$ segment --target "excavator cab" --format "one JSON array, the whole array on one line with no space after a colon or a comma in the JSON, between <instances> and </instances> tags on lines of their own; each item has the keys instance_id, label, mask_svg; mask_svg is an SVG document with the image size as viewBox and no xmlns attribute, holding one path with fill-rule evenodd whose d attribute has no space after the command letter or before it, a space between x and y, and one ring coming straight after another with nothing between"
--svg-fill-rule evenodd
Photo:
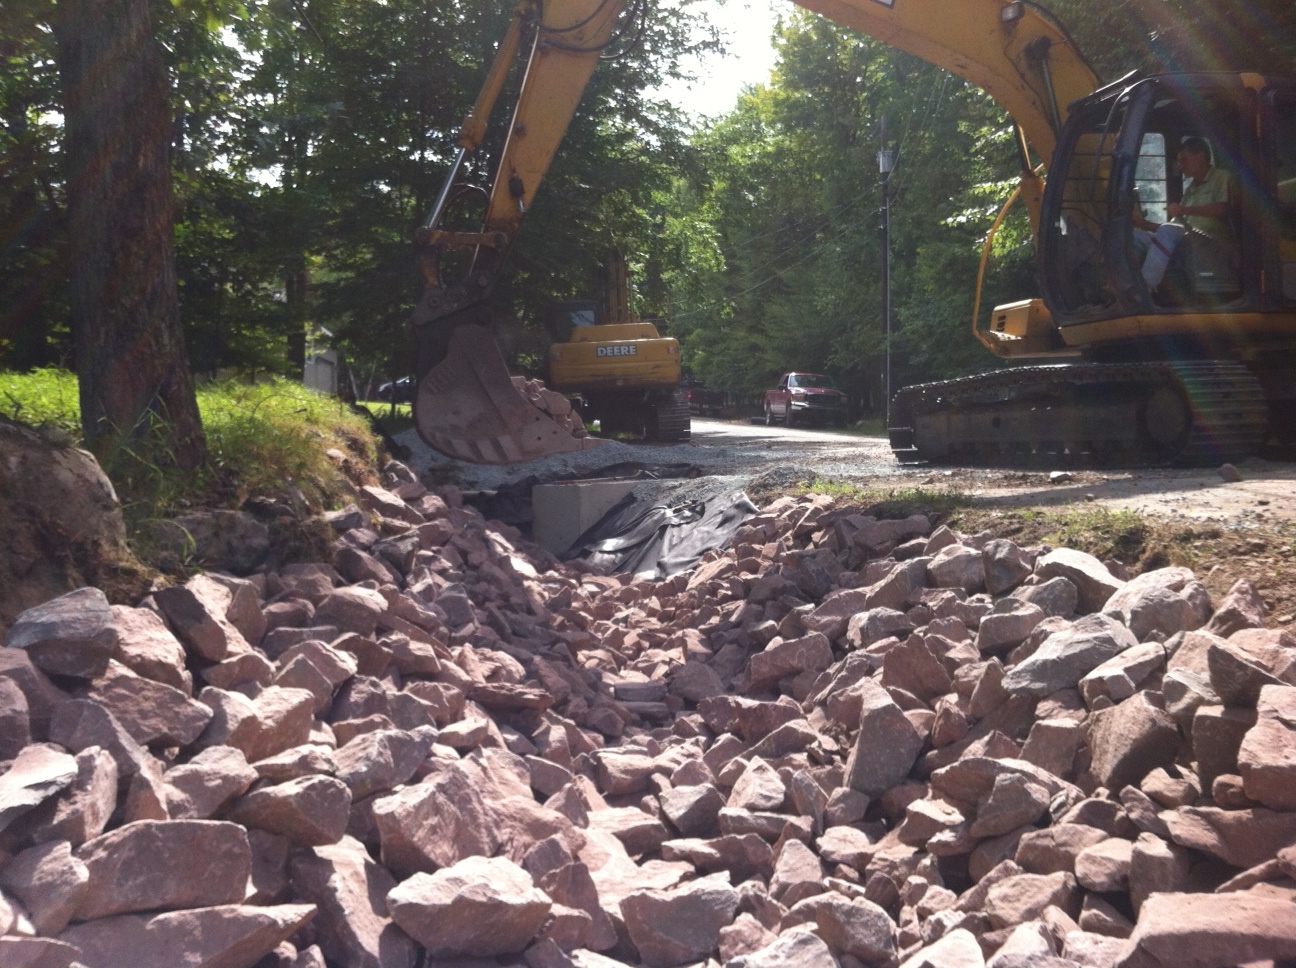
<instances>
[{"instance_id":1,"label":"excavator cab","mask_svg":"<svg viewBox=\"0 0 1296 968\"><path fill-rule=\"evenodd\" d=\"M1270 82L1256 75L1184 74L1127 77L1070 105L1043 196L1039 259L1042 294L1063 341L1093 360L1246 358L1292 340L1289 313L1296 287L1296 248L1293 200L1296 196L1296 87L1289 82ZM1228 180L1227 216L1212 220L1210 233L1189 229L1171 253L1162 283L1150 287L1140 271L1150 242L1137 228L1144 219L1156 225L1170 220L1168 209L1183 198L1188 180L1175 164L1176 152L1190 139L1200 139L1210 148L1210 164ZM1252 341L1237 339L1238 326L1249 332ZM1220 351L1225 338L1234 351Z\"/></svg>"}]
</instances>

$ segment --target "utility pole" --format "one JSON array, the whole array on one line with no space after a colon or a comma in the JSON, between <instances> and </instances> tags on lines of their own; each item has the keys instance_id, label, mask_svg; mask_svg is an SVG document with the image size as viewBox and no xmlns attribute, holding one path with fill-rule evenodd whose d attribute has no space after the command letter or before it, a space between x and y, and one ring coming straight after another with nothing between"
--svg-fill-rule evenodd
<instances>
[{"instance_id":1,"label":"utility pole","mask_svg":"<svg viewBox=\"0 0 1296 968\"><path fill-rule=\"evenodd\" d=\"M880 149L876 155L880 174L883 203L882 216L882 251L883 326L885 345L885 360L884 383L885 393L884 420L889 410L891 391L891 303L890 206L889 179L895 165L895 151L888 146L887 133L887 120L885 115L881 118L880 131Z\"/></svg>"}]
</instances>

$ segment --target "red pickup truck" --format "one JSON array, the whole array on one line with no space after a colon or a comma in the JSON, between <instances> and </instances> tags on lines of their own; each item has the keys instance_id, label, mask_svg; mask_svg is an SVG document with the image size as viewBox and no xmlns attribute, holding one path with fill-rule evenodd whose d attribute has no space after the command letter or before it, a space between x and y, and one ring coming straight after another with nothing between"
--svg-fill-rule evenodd
<instances>
[{"instance_id":1,"label":"red pickup truck","mask_svg":"<svg viewBox=\"0 0 1296 968\"><path fill-rule=\"evenodd\" d=\"M764 413L767 426L780 420L790 427L797 423L830 424L843 428L847 420L847 397L841 390L837 389L831 375L793 372L784 375L776 388L767 390L764 395Z\"/></svg>"},{"instance_id":2,"label":"red pickup truck","mask_svg":"<svg viewBox=\"0 0 1296 968\"><path fill-rule=\"evenodd\" d=\"M709 389L700 381L685 379L681 385L690 413L702 416L710 416L717 417L721 415L724 405L724 394L719 391Z\"/></svg>"}]
</instances>

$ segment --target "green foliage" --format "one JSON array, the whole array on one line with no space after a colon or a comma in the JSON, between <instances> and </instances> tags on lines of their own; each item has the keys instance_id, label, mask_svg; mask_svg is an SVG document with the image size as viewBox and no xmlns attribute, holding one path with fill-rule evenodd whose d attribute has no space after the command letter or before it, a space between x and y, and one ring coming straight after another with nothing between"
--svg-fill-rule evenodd
<instances>
[{"instance_id":1,"label":"green foliage","mask_svg":"<svg viewBox=\"0 0 1296 968\"><path fill-rule=\"evenodd\" d=\"M197 396L210 454L207 466L195 476L154 465L140 451L123 480L113 481L133 518L157 516L160 511L191 505L238 506L250 494L278 494L288 486L298 486L309 499L329 507L340 492L340 473L325 451L335 448L369 466L375 460L375 445L367 422L336 399L316 393L291 380L275 379L253 384L227 380L200 386ZM5 416L28 423L55 426L75 438L81 433L75 374L63 370L45 369L26 373L0 372L0 398Z\"/></svg>"},{"instance_id":2,"label":"green foliage","mask_svg":"<svg viewBox=\"0 0 1296 968\"><path fill-rule=\"evenodd\" d=\"M44 368L25 372L0 371L0 412L10 419L29 424L55 427L79 439L81 432L77 376L70 371L54 368Z\"/></svg>"},{"instance_id":3,"label":"green foliage","mask_svg":"<svg viewBox=\"0 0 1296 968\"><path fill-rule=\"evenodd\" d=\"M797 369L833 372L864 413L883 410L882 377L886 347L882 322L880 210L884 198L875 163L881 115L887 114L900 157L889 184L891 214L893 385L943 378L990 365L968 328L981 241L1015 181L1016 162L1010 127L987 96L929 64L804 12L788 18L776 39L780 57L771 86L747 92L733 112L697 135L709 179L671 193L681 221L692 225L687 241L708 240L719 256L686 264L673 275L675 322L689 368L708 383L753 399L782 371ZM1029 233L1022 218L1011 220L1000 235L983 305L986 315L994 302L1029 294Z\"/></svg>"},{"instance_id":4,"label":"green foliage","mask_svg":"<svg viewBox=\"0 0 1296 968\"><path fill-rule=\"evenodd\" d=\"M411 239L441 186L461 120L476 96L515 0L247 0L174 0L153 5L173 81L177 267L186 342L197 373L294 373L308 331L327 331L362 379L383 380L409 371L413 339L406 322L422 286ZM715 45L714 32L698 22L695 0L665 0L654 5L641 43L599 68L514 253L499 294L502 311L532 323L550 298L590 295L596 262L612 243L630 253L644 314L660 311L671 254L655 246L656 227L666 216L654 199L676 175L694 168L681 114L648 93L666 78L678 76L683 54ZM0 364L22 368L70 360L62 181L58 165L59 97L49 20L53 6L44 0L16 0L0 12L0 216ZM478 184L489 180L487 160L507 126L507 90L488 141L468 172Z\"/></svg>"}]
</instances>

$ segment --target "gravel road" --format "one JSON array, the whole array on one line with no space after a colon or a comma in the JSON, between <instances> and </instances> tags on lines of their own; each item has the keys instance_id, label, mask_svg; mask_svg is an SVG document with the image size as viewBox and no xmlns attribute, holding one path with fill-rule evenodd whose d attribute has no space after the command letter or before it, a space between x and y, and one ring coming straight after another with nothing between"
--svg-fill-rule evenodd
<instances>
[{"instance_id":1,"label":"gravel road","mask_svg":"<svg viewBox=\"0 0 1296 968\"><path fill-rule=\"evenodd\" d=\"M495 490L533 475L543 478L579 476L619 462L695 465L703 475L738 479L805 480L811 473L820 478L849 479L877 489L920 488L959 491L979 501L1025 506L1045 506L1084 502L1164 516L1241 525L1278 523L1296 519L1296 462L1252 459L1238 465L1241 481L1226 481L1216 469L1153 469L1075 472L1058 480L1047 472L901 466L893 460L886 439L837 432L769 427L742 422L694 418L691 442L675 445L644 445L609 441L584 451L507 466L472 465L451 460L429 449L411 429L397 439L412 448L414 467L454 481L464 490Z\"/></svg>"}]
</instances>

